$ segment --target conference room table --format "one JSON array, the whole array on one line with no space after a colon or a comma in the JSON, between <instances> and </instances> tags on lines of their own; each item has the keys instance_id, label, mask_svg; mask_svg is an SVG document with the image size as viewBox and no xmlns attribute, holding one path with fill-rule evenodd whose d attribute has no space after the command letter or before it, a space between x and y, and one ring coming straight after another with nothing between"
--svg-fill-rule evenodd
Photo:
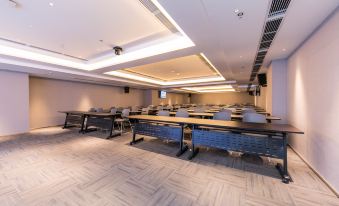
<instances>
[{"instance_id":1,"label":"conference room table","mask_svg":"<svg viewBox=\"0 0 339 206\"><path fill-rule=\"evenodd\" d=\"M214 113L199 113L189 112L189 116L192 117L199 117L203 119L205 118L212 119L214 115ZM274 120L281 120L281 118L280 117L272 116L266 116L266 119L268 123L270 123ZM233 120L242 120L243 116L244 115L238 114L232 114L231 117ZM170 116L175 116L176 112L170 112Z\"/></svg>"},{"instance_id":2,"label":"conference room table","mask_svg":"<svg viewBox=\"0 0 339 206\"><path fill-rule=\"evenodd\" d=\"M162 139L168 139L179 143L180 147L177 156L182 154L189 148L184 142L184 127L188 125L192 128L192 150L189 159L193 158L198 154L199 150L198 146L214 147L220 149L227 150L276 158L283 160L283 164L278 163L276 166L281 176L284 183L288 183L292 180L288 172L287 155L287 149L288 135L293 133L296 134L303 134L303 132L292 126L287 124L250 123L231 121L192 118L172 117L145 115L133 115L128 118L134 122L131 145L135 144L143 140L143 138L136 139L136 134L154 137Z\"/></svg>"},{"instance_id":3,"label":"conference room table","mask_svg":"<svg viewBox=\"0 0 339 206\"><path fill-rule=\"evenodd\" d=\"M66 114L65 121L63 128L68 128L76 126L80 126L81 130L78 132L85 133L98 130L96 129L98 128L105 129L109 131L109 135L107 138L113 137L121 135L121 133L117 131L115 131L114 126L114 122L117 116L118 117L122 115L118 113L113 114L105 112L97 112L75 111L60 111L58 112ZM95 128L90 128L90 127L94 127Z\"/></svg>"},{"instance_id":4,"label":"conference room table","mask_svg":"<svg viewBox=\"0 0 339 206\"><path fill-rule=\"evenodd\" d=\"M266 115L270 115L270 113L263 110L256 110L256 113ZM220 111L220 110L213 109L215 110L207 109L209 110L205 110L204 113L216 113ZM242 110L236 110L231 112L234 114L242 114ZM185 111L188 111L186 112L193 113L194 111L193 109L189 109ZM173 110L173 112L179 111L177 110Z\"/></svg>"}]
</instances>

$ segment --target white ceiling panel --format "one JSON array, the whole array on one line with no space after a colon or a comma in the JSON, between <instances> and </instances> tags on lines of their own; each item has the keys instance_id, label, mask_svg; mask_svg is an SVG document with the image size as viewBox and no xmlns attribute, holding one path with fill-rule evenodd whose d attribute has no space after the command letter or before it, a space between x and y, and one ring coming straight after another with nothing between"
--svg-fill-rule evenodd
<instances>
[{"instance_id":1,"label":"white ceiling panel","mask_svg":"<svg viewBox=\"0 0 339 206\"><path fill-rule=\"evenodd\" d=\"M36 0L32 1L28 0L18 0L20 7L13 7L5 0L0 1L0 2L1 13L0 11L0 37L3 38L63 53L77 57L86 59L111 49L117 45L124 45L150 38L155 36L164 35L171 32L153 16L139 1L133 0L83 0L79 1L75 0Z\"/></svg>"}]
</instances>

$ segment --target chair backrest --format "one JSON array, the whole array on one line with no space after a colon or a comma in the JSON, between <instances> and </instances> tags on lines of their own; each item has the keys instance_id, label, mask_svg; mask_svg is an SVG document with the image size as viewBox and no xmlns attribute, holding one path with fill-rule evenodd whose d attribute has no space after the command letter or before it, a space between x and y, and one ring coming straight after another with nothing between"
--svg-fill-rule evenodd
<instances>
[{"instance_id":1,"label":"chair backrest","mask_svg":"<svg viewBox=\"0 0 339 206\"><path fill-rule=\"evenodd\" d=\"M205 112L205 108L203 107L197 107L195 108L194 109L194 113L204 113Z\"/></svg>"},{"instance_id":2,"label":"chair backrest","mask_svg":"<svg viewBox=\"0 0 339 206\"><path fill-rule=\"evenodd\" d=\"M116 114L117 113L117 109L116 108L112 108L110 111L111 114Z\"/></svg>"},{"instance_id":3,"label":"chair backrest","mask_svg":"<svg viewBox=\"0 0 339 206\"><path fill-rule=\"evenodd\" d=\"M87 111L91 112L95 112L97 110L95 108L91 108Z\"/></svg>"},{"instance_id":4,"label":"chair backrest","mask_svg":"<svg viewBox=\"0 0 339 206\"><path fill-rule=\"evenodd\" d=\"M243 116L243 117L242 121L245 122L260 123L267 123L266 116L261 114L253 113L245 113Z\"/></svg>"},{"instance_id":5,"label":"chair backrest","mask_svg":"<svg viewBox=\"0 0 339 206\"><path fill-rule=\"evenodd\" d=\"M129 116L130 110L131 109L123 109L121 115L121 117L125 118Z\"/></svg>"},{"instance_id":6,"label":"chair backrest","mask_svg":"<svg viewBox=\"0 0 339 206\"><path fill-rule=\"evenodd\" d=\"M242 110L242 114L251 113L255 113L257 112L253 109L246 109L248 108Z\"/></svg>"},{"instance_id":7,"label":"chair backrest","mask_svg":"<svg viewBox=\"0 0 339 206\"><path fill-rule=\"evenodd\" d=\"M158 116L170 116L170 115L169 111L168 111L163 110L158 112Z\"/></svg>"},{"instance_id":8,"label":"chair backrest","mask_svg":"<svg viewBox=\"0 0 339 206\"><path fill-rule=\"evenodd\" d=\"M132 106L132 111L138 111L139 110L139 106Z\"/></svg>"},{"instance_id":9,"label":"chair backrest","mask_svg":"<svg viewBox=\"0 0 339 206\"><path fill-rule=\"evenodd\" d=\"M187 109L185 108L180 108L176 111L179 112L180 111L187 112Z\"/></svg>"},{"instance_id":10,"label":"chair backrest","mask_svg":"<svg viewBox=\"0 0 339 206\"><path fill-rule=\"evenodd\" d=\"M148 115L149 113L149 108L142 108L142 113L140 114L144 115Z\"/></svg>"},{"instance_id":11,"label":"chair backrest","mask_svg":"<svg viewBox=\"0 0 339 206\"><path fill-rule=\"evenodd\" d=\"M226 111L220 111L222 112L218 112L214 114L213 119L216 120L221 120L230 121L231 119L231 114L233 113Z\"/></svg>"},{"instance_id":12,"label":"chair backrest","mask_svg":"<svg viewBox=\"0 0 339 206\"><path fill-rule=\"evenodd\" d=\"M149 105L148 107L149 109L153 109L154 107L154 105Z\"/></svg>"},{"instance_id":13,"label":"chair backrest","mask_svg":"<svg viewBox=\"0 0 339 206\"><path fill-rule=\"evenodd\" d=\"M158 111L159 110L163 110L163 106L157 106Z\"/></svg>"},{"instance_id":14,"label":"chair backrest","mask_svg":"<svg viewBox=\"0 0 339 206\"><path fill-rule=\"evenodd\" d=\"M230 113L230 115L231 115L233 111L231 109L227 109L223 108L223 109L219 111L222 112Z\"/></svg>"},{"instance_id":15,"label":"chair backrest","mask_svg":"<svg viewBox=\"0 0 339 206\"><path fill-rule=\"evenodd\" d=\"M98 112L103 112L103 108L96 108L95 111Z\"/></svg>"},{"instance_id":16,"label":"chair backrest","mask_svg":"<svg viewBox=\"0 0 339 206\"><path fill-rule=\"evenodd\" d=\"M181 110L179 111L180 110L177 111L175 116L178 117L185 117L185 118L189 117L189 113L185 110Z\"/></svg>"}]
</instances>

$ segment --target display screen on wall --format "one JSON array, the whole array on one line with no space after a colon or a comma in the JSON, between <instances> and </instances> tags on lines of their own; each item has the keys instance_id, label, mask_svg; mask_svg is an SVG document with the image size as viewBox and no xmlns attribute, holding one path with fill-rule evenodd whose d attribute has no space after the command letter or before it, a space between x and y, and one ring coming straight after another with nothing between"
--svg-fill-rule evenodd
<instances>
[{"instance_id":1,"label":"display screen on wall","mask_svg":"<svg viewBox=\"0 0 339 206\"><path fill-rule=\"evenodd\" d=\"M167 92L162 90L160 91L159 92L159 98L164 99L166 98Z\"/></svg>"}]
</instances>

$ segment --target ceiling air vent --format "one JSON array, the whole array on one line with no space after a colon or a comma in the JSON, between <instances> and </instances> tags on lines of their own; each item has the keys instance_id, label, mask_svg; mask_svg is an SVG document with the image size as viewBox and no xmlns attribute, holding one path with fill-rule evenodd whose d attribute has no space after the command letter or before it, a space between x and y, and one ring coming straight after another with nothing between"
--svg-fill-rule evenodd
<instances>
[{"instance_id":1,"label":"ceiling air vent","mask_svg":"<svg viewBox=\"0 0 339 206\"><path fill-rule=\"evenodd\" d=\"M179 31L176 28L166 17L156 6L151 0L139 0L147 10L148 10L166 27L173 33L177 33Z\"/></svg>"},{"instance_id":2,"label":"ceiling air vent","mask_svg":"<svg viewBox=\"0 0 339 206\"><path fill-rule=\"evenodd\" d=\"M273 35L272 33L275 33L278 29L280 25L283 18L277 18L279 19L274 19L266 22L265 28L264 30L264 34L271 33Z\"/></svg>"},{"instance_id":3,"label":"ceiling air vent","mask_svg":"<svg viewBox=\"0 0 339 206\"><path fill-rule=\"evenodd\" d=\"M266 55L279 29L282 22L287 9L291 1L292 0L272 0L266 21L265 26L264 26L257 52L256 57L253 63L252 70L249 81L252 82L254 81L264 61ZM248 91L251 87L252 83L249 83L247 89Z\"/></svg>"},{"instance_id":4,"label":"ceiling air vent","mask_svg":"<svg viewBox=\"0 0 339 206\"><path fill-rule=\"evenodd\" d=\"M270 17L278 15L283 14L285 13L291 1L292 0L273 0L271 6L269 13L268 17L269 16Z\"/></svg>"}]
</instances>

